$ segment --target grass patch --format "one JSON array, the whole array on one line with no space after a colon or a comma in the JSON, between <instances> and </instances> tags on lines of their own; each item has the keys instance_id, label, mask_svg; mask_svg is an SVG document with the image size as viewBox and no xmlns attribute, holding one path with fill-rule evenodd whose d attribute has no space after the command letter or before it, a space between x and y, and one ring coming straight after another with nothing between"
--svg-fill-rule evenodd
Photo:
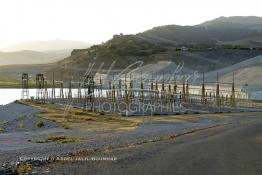
<instances>
[{"instance_id":1,"label":"grass patch","mask_svg":"<svg viewBox=\"0 0 262 175\"><path fill-rule=\"evenodd\" d=\"M70 129L68 125L66 124L62 124L61 126L65 129Z\"/></svg>"},{"instance_id":2,"label":"grass patch","mask_svg":"<svg viewBox=\"0 0 262 175\"><path fill-rule=\"evenodd\" d=\"M41 120L36 122L36 126L40 128L44 126L45 125L44 121Z\"/></svg>"},{"instance_id":3,"label":"grass patch","mask_svg":"<svg viewBox=\"0 0 262 175\"><path fill-rule=\"evenodd\" d=\"M33 142L40 143L48 143L52 142L61 143L78 142L82 139L78 138L70 137L67 137L63 135L58 135L60 136L53 136L46 139L39 139L33 140ZM31 141L30 139L29 141Z\"/></svg>"},{"instance_id":4,"label":"grass patch","mask_svg":"<svg viewBox=\"0 0 262 175\"><path fill-rule=\"evenodd\" d=\"M94 121L94 119L92 118L86 118L85 121Z\"/></svg>"},{"instance_id":5,"label":"grass patch","mask_svg":"<svg viewBox=\"0 0 262 175\"><path fill-rule=\"evenodd\" d=\"M27 164L23 164L18 166L16 171L17 171L18 174L25 174L33 172L32 171L32 165Z\"/></svg>"},{"instance_id":6,"label":"grass patch","mask_svg":"<svg viewBox=\"0 0 262 175\"><path fill-rule=\"evenodd\" d=\"M176 138L176 136L175 135L171 135L169 136L160 136L158 141L171 140Z\"/></svg>"},{"instance_id":7,"label":"grass patch","mask_svg":"<svg viewBox=\"0 0 262 175\"><path fill-rule=\"evenodd\" d=\"M19 123L18 128L20 129L24 129L25 127L23 123Z\"/></svg>"},{"instance_id":8,"label":"grass patch","mask_svg":"<svg viewBox=\"0 0 262 175\"><path fill-rule=\"evenodd\" d=\"M0 127L0 133L4 133L5 131L5 129Z\"/></svg>"},{"instance_id":9,"label":"grass patch","mask_svg":"<svg viewBox=\"0 0 262 175\"><path fill-rule=\"evenodd\" d=\"M75 111L74 114L77 115L86 115L86 112L82 111Z\"/></svg>"},{"instance_id":10,"label":"grass patch","mask_svg":"<svg viewBox=\"0 0 262 175\"><path fill-rule=\"evenodd\" d=\"M46 111L43 113L37 114L33 117L40 117L51 121L55 121L57 123L62 127L65 129L75 129L85 131L101 131L112 130L123 131L132 130L139 126L140 121L136 121L136 119L133 120L129 118L123 118L118 116L114 116L102 115L100 113L96 112L87 111L83 109L75 108L72 107L70 110L65 112L65 107L54 104L38 104L31 101L20 101L20 102L33 107L40 109L42 111Z\"/></svg>"},{"instance_id":11,"label":"grass patch","mask_svg":"<svg viewBox=\"0 0 262 175\"><path fill-rule=\"evenodd\" d=\"M18 79L17 79L10 77L5 77L1 76L0 79L0 88L21 88L21 81ZM36 84L34 80L29 80L29 87L31 88L35 88Z\"/></svg>"},{"instance_id":12,"label":"grass patch","mask_svg":"<svg viewBox=\"0 0 262 175\"><path fill-rule=\"evenodd\" d=\"M3 120L1 123L4 125L8 124L8 121L7 120Z\"/></svg>"},{"instance_id":13,"label":"grass patch","mask_svg":"<svg viewBox=\"0 0 262 175\"><path fill-rule=\"evenodd\" d=\"M166 136L160 136L159 138L160 142L161 140L165 140L166 138Z\"/></svg>"},{"instance_id":14,"label":"grass patch","mask_svg":"<svg viewBox=\"0 0 262 175\"><path fill-rule=\"evenodd\" d=\"M110 115L102 112L95 112L87 111L83 109L76 108L72 108L65 112L64 106L53 104L38 104L31 101L19 101L22 103L39 109L44 112L36 115L33 117L39 117L55 122L59 125L65 129L75 129L83 131L106 131L110 130L120 132L124 131L128 131L136 129L141 123L148 122L156 122L154 123L163 122L171 122L173 123L190 122L199 120L199 117L195 115L185 115L178 113L172 116L164 116L159 114L159 116L145 117L141 116L129 117L123 117L117 116L113 114Z\"/></svg>"}]
</instances>

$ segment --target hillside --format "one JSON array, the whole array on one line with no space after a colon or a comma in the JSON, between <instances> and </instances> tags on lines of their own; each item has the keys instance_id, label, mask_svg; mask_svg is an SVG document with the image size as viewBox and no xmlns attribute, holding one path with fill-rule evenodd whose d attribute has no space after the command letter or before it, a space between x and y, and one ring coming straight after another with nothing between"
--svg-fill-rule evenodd
<instances>
[{"instance_id":1,"label":"hillside","mask_svg":"<svg viewBox=\"0 0 262 175\"><path fill-rule=\"evenodd\" d=\"M158 59L154 56L159 55L166 55L166 48L158 45L141 40L137 39L134 35L115 35L112 39L103 44L91 46L90 48L86 49L76 49L72 51L71 56L61 61L57 62L56 66L51 69L49 73L53 71L58 73L59 72L66 72L66 68L72 67L77 68L72 72L76 74L82 73L87 69L90 64L94 64L94 69L96 69L103 65L102 69L106 71L111 65L114 61L114 65L113 69L122 69L129 65L138 61L142 61L146 64L156 61L157 63Z\"/></svg>"},{"instance_id":2,"label":"hillside","mask_svg":"<svg viewBox=\"0 0 262 175\"><path fill-rule=\"evenodd\" d=\"M219 73L219 81L228 83L232 82L233 78L233 72L234 74L234 78L236 86L244 88L249 94L250 98L262 100L262 85L261 81L262 77L262 56L256 56L258 57L251 58L228 67L214 71L209 72L205 75L207 83L208 82L213 82L216 78L216 74ZM201 82L201 79L198 79L197 83Z\"/></svg>"},{"instance_id":3,"label":"hillside","mask_svg":"<svg viewBox=\"0 0 262 175\"><path fill-rule=\"evenodd\" d=\"M215 79L216 78L216 74L219 73L220 79L223 82L232 82L232 76L234 71L235 77L235 83L239 86L243 86L248 83L249 88L262 90L262 84L260 80L262 79L262 56L256 56L258 57L251 58L228 67L214 71L208 72L206 75L206 79L207 81L211 81Z\"/></svg>"},{"instance_id":4,"label":"hillside","mask_svg":"<svg viewBox=\"0 0 262 175\"><path fill-rule=\"evenodd\" d=\"M102 65L102 72L107 71L113 62L113 70L121 70L126 67L137 61L142 61L143 65L152 64L156 64L160 61L170 61L176 64L184 62L187 69L191 71L198 71L205 72L223 68L262 54L262 17L222 17L193 26L185 26L171 25L156 27L147 31L133 35L116 35L110 40L99 45L95 45L87 49L74 49L70 56L59 62L47 73L56 72L70 72L77 75L84 72L85 69L92 64L94 64L93 68L96 69ZM186 49L181 50L181 46L186 46ZM74 68L74 70L68 70L69 67Z\"/></svg>"},{"instance_id":5,"label":"hillside","mask_svg":"<svg viewBox=\"0 0 262 175\"><path fill-rule=\"evenodd\" d=\"M102 45L93 46L88 49L78 50L74 50L69 57L56 63L48 72L51 75L54 71L57 75L60 72L70 72L70 67L73 68L72 73L77 75L82 74L86 71L90 64L94 64L93 69L97 69L102 66L101 72L105 73L112 64L112 69L116 71L121 70L138 61L143 62L143 65L154 64L158 64L159 61L164 61L173 62L177 65L180 63L184 63L184 71L187 72L197 71L202 72L206 72L223 68L262 54L262 50L252 50L230 49L219 48L211 50L196 50L180 51L173 48L170 49L159 44L153 45L144 41L134 39L134 36L121 36L120 43L116 43L115 38ZM168 72L172 71L172 69L164 69L160 71ZM122 42L128 39L132 40L127 44ZM152 71L157 71L153 69Z\"/></svg>"},{"instance_id":6,"label":"hillside","mask_svg":"<svg viewBox=\"0 0 262 175\"><path fill-rule=\"evenodd\" d=\"M193 26L185 26L171 25L156 27L141 33L138 33L137 36L148 41L153 42L168 43L172 45L204 45L202 46L217 45L230 44L246 46L258 47L262 47L262 17L251 17L221 17L211 21L205 22L201 24Z\"/></svg>"}]
</instances>

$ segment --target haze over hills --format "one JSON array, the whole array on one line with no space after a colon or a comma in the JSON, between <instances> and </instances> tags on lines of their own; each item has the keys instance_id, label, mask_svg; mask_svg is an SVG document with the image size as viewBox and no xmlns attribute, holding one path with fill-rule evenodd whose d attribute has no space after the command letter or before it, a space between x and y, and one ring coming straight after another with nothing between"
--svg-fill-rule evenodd
<instances>
[{"instance_id":1,"label":"haze over hills","mask_svg":"<svg viewBox=\"0 0 262 175\"><path fill-rule=\"evenodd\" d=\"M45 59L50 63L58 60L58 62L48 65L45 69L47 76L54 72L58 79L63 77L67 72L77 76L85 71L90 65L94 64L93 69L100 69L100 73L105 73L110 67L115 71L120 71L132 64L138 61L143 62L144 70L149 72L156 71L159 75L162 72L171 73L179 63L184 63L184 67L181 73L206 72L214 72L228 68L226 73L221 75L221 79L226 81L231 78L232 71L236 71L236 76L237 84L241 86L245 84L245 81L240 81L243 74L242 69L245 69L245 74L252 88L258 90L262 89L261 83L256 81L260 71L261 64L257 64L258 68L253 66L248 66L235 70L233 65L247 61L262 54L262 44L259 40L262 39L262 17L222 17L194 26L185 26L171 25L156 27L150 30L134 35L114 35L113 38L104 43L98 45L94 45L89 48L79 49L75 49L70 53L70 48L65 55L64 50L53 50L48 48L49 51L41 52L22 51L17 53L18 56L16 61L12 61L12 63L22 64L25 62L30 62L36 64L43 64ZM11 57L15 54L7 53L1 53L4 58L2 62L5 63L5 60L16 60ZM40 61L30 60L28 54L34 54ZM14 67L6 67L5 72ZM37 48L44 51L47 47ZM255 76L247 76L249 73Z\"/></svg>"},{"instance_id":2,"label":"haze over hills","mask_svg":"<svg viewBox=\"0 0 262 175\"><path fill-rule=\"evenodd\" d=\"M24 51L6 52L0 52L0 65L8 65L35 64L40 64L53 63L66 57L69 55L70 55L70 51L64 52L66 51L47 52L43 52L27 50L22 50Z\"/></svg>"},{"instance_id":3,"label":"haze over hills","mask_svg":"<svg viewBox=\"0 0 262 175\"><path fill-rule=\"evenodd\" d=\"M74 41L57 39L55 40L37 41L30 41L16 44L9 46L5 48L0 49L0 51L9 52L25 50L40 51L44 51L63 50L69 50L87 48L94 44L92 44L79 41Z\"/></svg>"},{"instance_id":4,"label":"haze over hills","mask_svg":"<svg viewBox=\"0 0 262 175\"><path fill-rule=\"evenodd\" d=\"M60 60L66 57L70 56L72 50L77 48L79 49L83 48L87 48L91 46L92 45L84 42L75 41L63 40L51 40L47 41L33 41L22 43L16 44L3 49L2 53L0 50L0 65L4 65L35 64L41 64L52 63Z\"/></svg>"}]
</instances>

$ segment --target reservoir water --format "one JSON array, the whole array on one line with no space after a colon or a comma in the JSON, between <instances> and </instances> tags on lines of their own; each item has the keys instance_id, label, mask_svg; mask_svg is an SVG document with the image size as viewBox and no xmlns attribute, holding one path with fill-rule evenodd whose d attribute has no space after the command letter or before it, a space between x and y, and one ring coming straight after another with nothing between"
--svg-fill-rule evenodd
<instances>
[{"instance_id":1,"label":"reservoir water","mask_svg":"<svg viewBox=\"0 0 262 175\"><path fill-rule=\"evenodd\" d=\"M22 91L21 89L15 89L5 88L1 88L0 91L0 105L4 105L13 102L13 101L21 99L21 95ZM31 97L35 97L36 95L36 89L29 89L29 98ZM73 97L77 97L77 89L72 89L72 93ZM57 88L55 91L56 91L56 96L59 95L60 91L61 90ZM68 93L68 89L65 88L64 90L64 94L66 94ZM52 88L48 89L48 93L51 94L51 89ZM83 91L82 94L84 93Z\"/></svg>"}]
</instances>

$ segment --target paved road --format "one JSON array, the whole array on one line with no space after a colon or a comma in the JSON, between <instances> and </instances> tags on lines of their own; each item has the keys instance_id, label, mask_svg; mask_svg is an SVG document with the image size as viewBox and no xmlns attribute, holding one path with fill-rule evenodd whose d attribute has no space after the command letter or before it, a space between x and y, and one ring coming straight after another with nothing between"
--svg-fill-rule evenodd
<instances>
[{"instance_id":1,"label":"paved road","mask_svg":"<svg viewBox=\"0 0 262 175\"><path fill-rule=\"evenodd\" d=\"M122 149L107 153L92 155L95 156L114 156L118 157L118 160L114 162L112 161L108 162L104 161L98 162L91 161L85 162L80 162L57 164L59 163L47 165L50 170L50 174L117 174L154 174L191 175L203 175L207 174L218 175L224 174L227 175L251 175L255 174L260 175L262 174L262 117L257 116L257 119L249 122L235 124L213 128L178 137L176 140L161 141L156 143L150 143L140 146Z\"/></svg>"}]
</instances>

